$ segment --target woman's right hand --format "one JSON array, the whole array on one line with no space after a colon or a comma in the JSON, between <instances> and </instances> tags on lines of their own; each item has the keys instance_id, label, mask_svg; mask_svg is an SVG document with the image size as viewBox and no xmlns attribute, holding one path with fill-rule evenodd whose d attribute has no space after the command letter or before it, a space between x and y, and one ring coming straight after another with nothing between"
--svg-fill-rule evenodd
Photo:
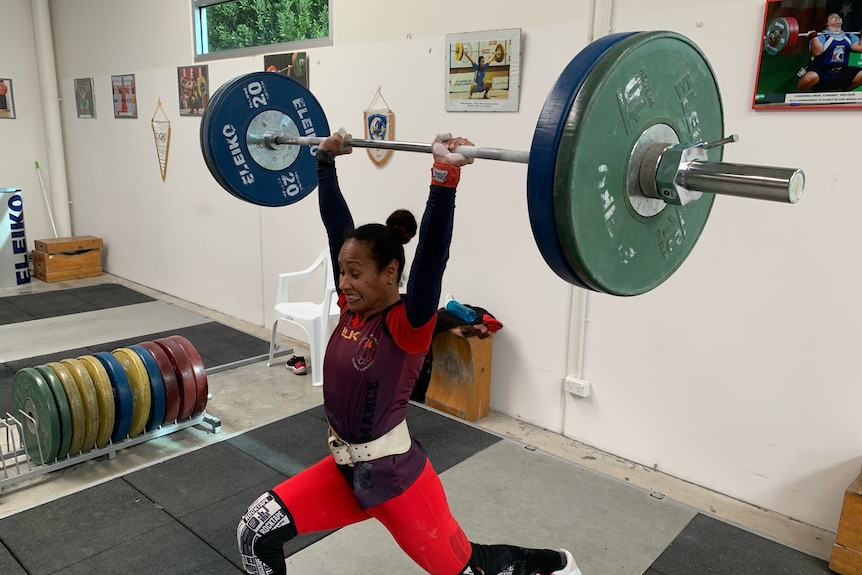
<instances>
[{"instance_id":1,"label":"woman's right hand","mask_svg":"<svg viewBox=\"0 0 862 575\"><path fill-rule=\"evenodd\" d=\"M353 152L353 148L349 143L352 136L342 128L337 132L327 137L320 143L319 148L321 150L327 150L332 152L336 156L347 154L351 154Z\"/></svg>"}]
</instances>

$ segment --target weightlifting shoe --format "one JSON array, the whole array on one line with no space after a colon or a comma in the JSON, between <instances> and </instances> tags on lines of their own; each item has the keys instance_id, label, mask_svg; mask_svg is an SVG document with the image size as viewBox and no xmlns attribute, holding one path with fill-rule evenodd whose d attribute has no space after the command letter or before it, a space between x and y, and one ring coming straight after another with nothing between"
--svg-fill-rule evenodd
<instances>
[{"instance_id":1,"label":"weightlifting shoe","mask_svg":"<svg viewBox=\"0 0 862 575\"><path fill-rule=\"evenodd\" d=\"M565 556L566 564L562 568L548 575L581 575L581 571L578 567L571 553L567 550L561 548L560 553Z\"/></svg>"},{"instance_id":2,"label":"weightlifting shoe","mask_svg":"<svg viewBox=\"0 0 862 575\"><path fill-rule=\"evenodd\" d=\"M307 369L305 360L303 356L292 356L286 363L286 367L296 375L307 375Z\"/></svg>"}]
</instances>

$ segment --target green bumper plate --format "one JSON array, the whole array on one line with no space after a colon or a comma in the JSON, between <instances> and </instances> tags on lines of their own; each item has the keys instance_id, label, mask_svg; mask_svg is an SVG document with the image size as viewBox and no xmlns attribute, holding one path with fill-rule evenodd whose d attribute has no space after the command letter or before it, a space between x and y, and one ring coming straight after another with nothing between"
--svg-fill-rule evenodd
<instances>
[{"instance_id":1,"label":"green bumper plate","mask_svg":"<svg viewBox=\"0 0 862 575\"><path fill-rule=\"evenodd\" d=\"M41 373L34 368L26 367L18 371L14 377L12 399L14 415L22 423L22 438L27 455L39 464L44 464L55 460L63 442L60 419L53 393ZM30 417L23 417L22 412Z\"/></svg>"},{"instance_id":2,"label":"green bumper plate","mask_svg":"<svg viewBox=\"0 0 862 575\"><path fill-rule=\"evenodd\" d=\"M594 290L618 296L638 295L655 288L673 274L686 258L701 234L715 198L711 193L684 207L668 205L656 214L645 217L632 207L627 190L629 159L642 134L656 124L664 124L675 132L680 142L695 143L720 139L723 135L723 111L717 81L705 56L691 40L672 32L642 32L622 40L604 55L581 86L563 129L555 169L553 206L559 242L567 260L580 279ZM709 160L720 161L722 152L720 146L709 151Z\"/></svg>"},{"instance_id":3,"label":"green bumper plate","mask_svg":"<svg viewBox=\"0 0 862 575\"><path fill-rule=\"evenodd\" d=\"M46 382L54 397L60 421L61 435L61 440L59 449L57 455L57 459L63 459L69 456L72 439L73 429L72 415L69 401L62 384L59 378L51 368L45 365L37 365L35 368Z\"/></svg>"}]
</instances>

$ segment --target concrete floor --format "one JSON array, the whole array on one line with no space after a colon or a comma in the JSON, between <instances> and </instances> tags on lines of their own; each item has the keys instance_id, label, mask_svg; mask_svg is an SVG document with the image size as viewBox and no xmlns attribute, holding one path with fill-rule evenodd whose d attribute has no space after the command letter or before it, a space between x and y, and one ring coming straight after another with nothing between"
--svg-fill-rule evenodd
<instances>
[{"instance_id":1,"label":"concrete floor","mask_svg":"<svg viewBox=\"0 0 862 575\"><path fill-rule=\"evenodd\" d=\"M281 365L289 355L280 359L274 367L266 367L266 360L208 376L211 397L205 411L221 421L220 433L213 433L202 426L191 427L120 451L114 459L99 458L6 487L0 494L0 519L125 474L203 447L322 404L322 389L312 387L307 377L293 375ZM529 445L561 462L573 464L605 480L607 485L624 484L723 520L819 558L829 560L834 534L752 506L597 450L562 436L516 420L493 411L489 416L475 423L476 427L524 445ZM34 279L30 285L19 288L0 288L0 297L105 283L116 282L204 317L212 319L263 339L269 340L269 328L249 324L105 273L101 277L48 284ZM352 549L365 537L374 538L376 526L364 525L360 528L338 537L352 537ZM306 550L291 559L297 564L321 561L320 551ZM452 472L443 479L449 491L451 485L469 485L472 478ZM307 343L283 339L299 356L308 352ZM511 450L512 443L505 442L496 449ZM456 496L452 509L462 504ZM494 452L484 456L494 459Z\"/></svg>"}]
</instances>

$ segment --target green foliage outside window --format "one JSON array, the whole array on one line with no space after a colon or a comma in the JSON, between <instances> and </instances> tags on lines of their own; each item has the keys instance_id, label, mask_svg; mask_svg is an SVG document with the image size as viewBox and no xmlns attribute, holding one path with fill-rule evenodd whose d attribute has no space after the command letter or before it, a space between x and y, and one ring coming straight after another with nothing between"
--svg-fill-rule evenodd
<instances>
[{"instance_id":1,"label":"green foliage outside window","mask_svg":"<svg viewBox=\"0 0 862 575\"><path fill-rule=\"evenodd\" d=\"M196 27L198 54L203 54L325 39L329 39L329 0L229 0L219 3L196 0Z\"/></svg>"}]
</instances>

